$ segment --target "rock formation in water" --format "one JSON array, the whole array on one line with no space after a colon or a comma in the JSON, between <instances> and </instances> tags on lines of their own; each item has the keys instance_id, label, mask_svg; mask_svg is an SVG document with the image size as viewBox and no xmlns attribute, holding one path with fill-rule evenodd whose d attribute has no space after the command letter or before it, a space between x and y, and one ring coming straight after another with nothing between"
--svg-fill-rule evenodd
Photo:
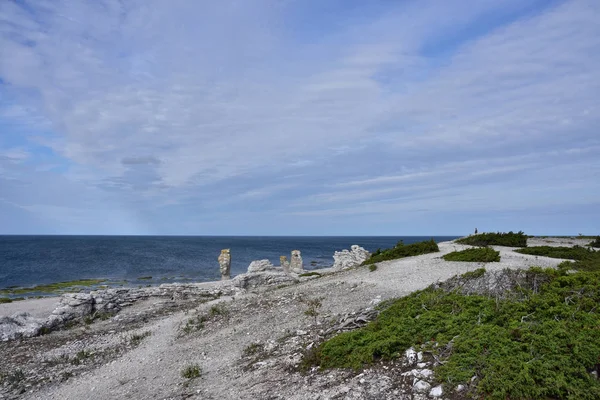
<instances>
[{"instance_id":1,"label":"rock formation in water","mask_svg":"<svg viewBox=\"0 0 600 400\"><path fill-rule=\"evenodd\" d=\"M222 249L220 254L218 258L218 260L220 268L221 278L222 280L226 280L231 278L230 270L231 264L231 260L230 249Z\"/></svg>"},{"instance_id":2,"label":"rock formation in water","mask_svg":"<svg viewBox=\"0 0 600 400\"><path fill-rule=\"evenodd\" d=\"M361 247L357 245L352 245L350 251L346 249L341 251L336 251L333 256L334 260L333 269L345 269L357 266L362 264L366 260L370 257L371 253Z\"/></svg>"}]
</instances>

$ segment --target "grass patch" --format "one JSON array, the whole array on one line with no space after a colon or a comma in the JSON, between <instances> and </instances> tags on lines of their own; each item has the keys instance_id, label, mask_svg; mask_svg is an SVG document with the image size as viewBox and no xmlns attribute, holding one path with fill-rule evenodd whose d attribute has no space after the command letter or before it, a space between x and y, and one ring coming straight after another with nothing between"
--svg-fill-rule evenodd
<instances>
[{"instance_id":1,"label":"grass patch","mask_svg":"<svg viewBox=\"0 0 600 400\"><path fill-rule=\"evenodd\" d=\"M507 233L482 233L455 240L457 243L483 247L495 245L499 246L516 247L527 247L527 236L521 231L515 233L511 231Z\"/></svg>"},{"instance_id":2,"label":"grass patch","mask_svg":"<svg viewBox=\"0 0 600 400\"><path fill-rule=\"evenodd\" d=\"M10 386L14 388L24 381L26 377L24 373L21 369L17 369L11 372L0 372L0 385L6 385Z\"/></svg>"},{"instance_id":3,"label":"grass patch","mask_svg":"<svg viewBox=\"0 0 600 400\"><path fill-rule=\"evenodd\" d=\"M143 277L139 277L136 279L141 280L151 280L154 278L151 276L141 276Z\"/></svg>"},{"instance_id":4,"label":"grass patch","mask_svg":"<svg viewBox=\"0 0 600 400\"><path fill-rule=\"evenodd\" d=\"M0 304L12 303L13 300L9 298L3 297L1 297L0 300Z\"/></svg>"},{"instance_id":5,"label":"grass patch","mask_svg":"<svg viewBox=\"0 0 600 400\"><path fill-rule=\"evenodd\" d=\"M251 344L247 346L243 349L242 356L245 357L251 357L264 353L264 345L263 345L259 343L251 343Z\"/></svg>"},{"instance_id":6,"label":"grass patch","mask_svg":"<svg viewBox=\"0 0 600 400\"><path fill-rule=\"evenodd\" d=\"M500 262L500 253L490 248L483 247L481 248L474 248L468 249L461 251L455 251L447 254L443 256L443 259L447 261L468 262Z\"/></svg>"},{"instance_id":7,"label":"grass patch","mask_svg":"<svg viewBox=\"0 0 600 400\"><path fill-rule=\"evenodd\" d=\"M187 320L185 325L184 326L181 330L184 334L188 334L202 330L204 327L204 323L208 320L206 316L204 315L199 315L194 318L191 318Z\"/></svg>"},{"instance_id":8,"label":"grass patch","mask_svg":"<svg viewBox=\"0 0 600 400\"><path fill-rule=\"evenodd\" d=\"M82 289L96 286L107 281L103 279L81 279L83 280L78 280L39 285L31 287L11 287L3 289L0 289L0 295L4 295L13 296L23 294L33 294L44 293L48 294L61 293L73 291L78 291Z\"/></svg>"},{"instance_id":9,"label":"grass patch","mask_svg":"<svg viewBox=\"0 0 600 400\"><path fill-rule=\"evenodd\" d=\"M383 250L379 249L371 255L371 257L364 262L363 265L373 264L378 262L414 256L436 252L439 252L439 248L435 241L432 239L430 240L406 245L401 241L393 248Z\"/></svg>"},{"instance_id":10,"label":"grass patch","mask_svg":"<svg viewBox=\"0 0 600 400\"><path fill-rule=\"evenodd\" d=\"M151 331L147 331L139 334L134 334L130 336L129 341L130 344L135 347L139 345L145 338L151 336Z\"/></svg>"},{"instance_id":11,"label":"grass patch","mask_svg":"<svg viewBox=\"0 0 600 400\"><path fill-rule=\"evenodd\" d=\"M229 315L229 309L223 304L214 304L209 310L209 316L212 317L221 316L225 316Z\"/></svg>"},{"instance_id":12,"label":"grass patch","mask_svg":"<svg viewBox=\"0 0 600 400\"><path fill-rule=\"evenodd\" d=\"M300 274L299 277L309 277L314 276L319 277L323 276L320 273L312 271L313 272L308 272Z\"/></svg>"},{"instance_id":13,"label":"grass patch","mask_svg":"<svg viewBox=\"0 0 600 400\"><path fill-rule=\"evenodd\" d=\"M408 347L419 346L443 358L444 363L435 368L435 379L446 386L447 392L451 392L457 385L470 382L473 376L479 378L471 384L474 398L506 399L513 398L600 399L600 381L589 373L600 368L600 315L597 311L600 300L600 272L580 272L569 274L565 270L539 269L529 270L544 283L534 289L525 287L518 289L521 296L504 300L478 295L462 295L457 292L429 288L396 300L373 321L363 328L338 335L320 345L315 352L306 355L305 363L319 365L324 368L345 367L360 369L374 362L399 358ZM478 270L471 273L483 274Z\"/></svg>"},{"instance_id":14,"label":"grass patch","mask_svg":"<svg viewBox=\"0 0 600 400\"><path fill-rule=\"evenodd\" d=\"M373 272L377 270L377 265L375 264L370 264L368 267L370 272Z\"/></svg>"},{"instance_id":15,"label":"grass patch","mask_svg":"<svg viewBox=\"0 0 600 400\"><path fill-rule=\"evenodd\" d=\"M181 371L181 375L183 378L190 379L194 379L200 377L202 373L202 371L201 367L197 364L190 364L182 369Z\"/></svg>"},{"instance_id":16,"label":"grass patch","mask_svg":"<svg viewBox=\"0 0 600 400\"><path fill-rule=\"evenodd\" d=\"M76 354L70 361L72 365L79 365L87 359L92 358L94 354L85 350L82 350L77 353Z\"/></svg>"}]
</instances>

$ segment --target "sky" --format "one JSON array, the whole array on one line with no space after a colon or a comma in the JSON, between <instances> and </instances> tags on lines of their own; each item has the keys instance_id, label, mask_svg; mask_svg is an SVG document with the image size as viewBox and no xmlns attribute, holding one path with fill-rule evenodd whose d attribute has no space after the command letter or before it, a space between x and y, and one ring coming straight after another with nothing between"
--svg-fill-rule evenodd
<instances>
[{"instance_id":1,"label":"sky","mask_svg":"<svg viewBox=\"0 0 600 400\"><path fill-rule=\"evenodd\" d=\"M0 234L235 235L464 235L474 231L524 231L529 234L600 234L600 4L595 0L372 0L4 0L0 2Z\"/></svg>"}]
</instances>

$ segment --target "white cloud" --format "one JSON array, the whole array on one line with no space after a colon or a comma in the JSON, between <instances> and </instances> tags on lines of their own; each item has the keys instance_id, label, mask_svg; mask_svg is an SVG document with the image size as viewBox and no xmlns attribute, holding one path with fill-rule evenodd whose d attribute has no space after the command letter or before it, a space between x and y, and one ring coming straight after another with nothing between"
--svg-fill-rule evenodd
<instances>
[{"instance_id":1,"label":"white cloud","mask_svg":"<svg viewBox=\"0 0 600 400\"><path fill-rule=\"evenodd\" d=\"M12 1L0 3L0 121L16 121L31 128L21 140L0 138L0 149L19 149L35 163L36 153L26 146L51 148L64 167L59 175L76 185L155 208L171 204L235 205L240 200L283 198L272 207L282 211L293 205L295 212L328 213L330 207L356 213L414 210L427 203L422 197L442 195L453 186L468 187L473 180L498 179L505 193L532 182L513 178L524 172L542 181L556 178L548 173L551 167L572 165L575 154L597 169L600 86L600 47L599 6L595 0L556 2L551 6L534 1L405 1L365 15L339 16L341 23L335 29L317 18L302 30L295 29L297 10L313 3L268 1L246 2L106 0L89 2L37 0L25 8ZM465 209L499 193L492 185L482 197L471 196L444 205L434 202L425 207ZM388 209L376 202L406 199L407 191L419 199ZM299 176L289 187L281 178L292 175ZM558 184L569 185L572 174ZM232 199L214 203L213 197Z\"/></svg>"}]
</instances>

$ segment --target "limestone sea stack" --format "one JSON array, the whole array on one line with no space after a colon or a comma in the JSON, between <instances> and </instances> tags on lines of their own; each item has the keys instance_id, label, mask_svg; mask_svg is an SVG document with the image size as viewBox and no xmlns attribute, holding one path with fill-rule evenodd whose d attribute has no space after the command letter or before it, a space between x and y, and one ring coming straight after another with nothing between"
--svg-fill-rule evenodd
<instances>
[{"instance_id":1,"label":"limestone sea stack","mask_svg":"<svg viewBox=\"0 0 600 400\"><path fill-rule=\"evenodd\" d=\"M298 274L302 274L304 271L303 265L303 261L301 256L301 252L298 250L293 250L291 253L291 257L290 266L291 272L297 273Z\"/></svg>"},{"instance_id":2,"label":"limestone sea stack","mask_svg":"<svg viewBox=\"0 0 600 400\"><path fill-rule=\"evenodd\" d=\"M286 256L280 256L280 265L283 270L285 273L289 273L290 271L290 263Z\"/></svg>"},{"instance_id":3,"label":"limestone sea stack","mask_svg":"<svg viewBox=\"0 0 600 400\"><path fill-rule=\"evenodd\" d=\"M220 254L218 258L218 260L220 268L221 278L223 280L227 280L231 278L230 270L231 266L231 258L230 249L222 249Z\"/></svg>"}]
</instances>

